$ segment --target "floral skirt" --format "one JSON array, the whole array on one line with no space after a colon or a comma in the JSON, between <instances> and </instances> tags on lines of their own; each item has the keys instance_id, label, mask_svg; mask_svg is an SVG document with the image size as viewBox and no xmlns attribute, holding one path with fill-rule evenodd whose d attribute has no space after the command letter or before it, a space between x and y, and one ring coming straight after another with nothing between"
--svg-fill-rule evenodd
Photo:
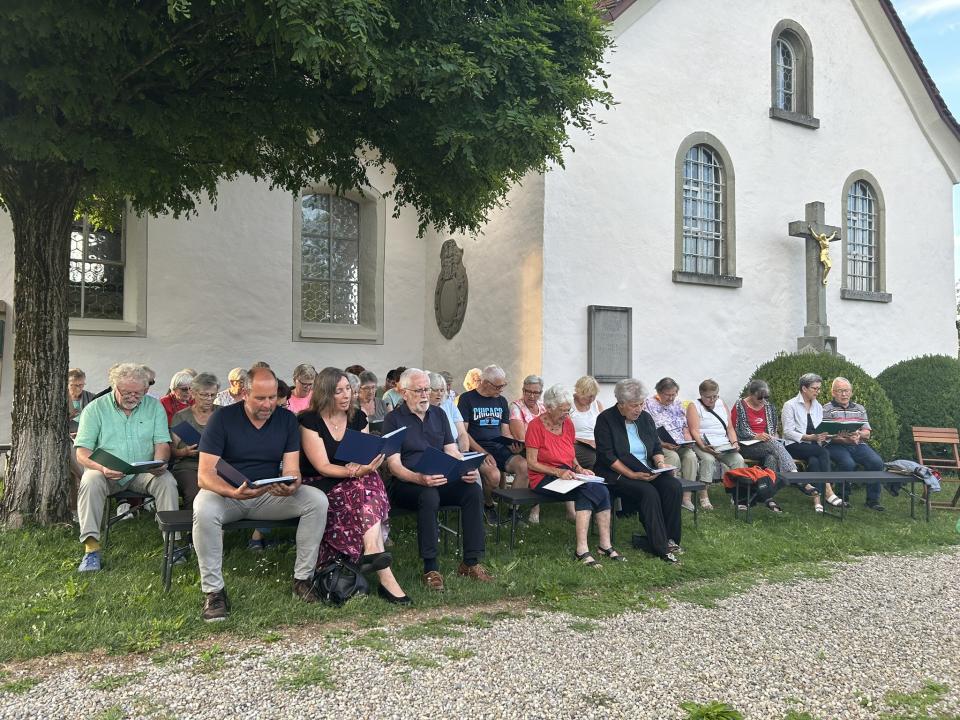
<instances>
[{"instance_id":1,"label":"floral skirt","mask_svg":"<svg viewBox=\"0 0 960 720\"><path fill-rule=\"evenodd\" d=\"M363 551L363 536L370 528L386 519L389 515L390 505L384 485L378 473L374 472L362 477L347 479L337 483L327 492L328 504L327 522L317 561L317 567L321 567L339 555L344 555L354 562L358 561Z\"/></svg>"}]
</instances>

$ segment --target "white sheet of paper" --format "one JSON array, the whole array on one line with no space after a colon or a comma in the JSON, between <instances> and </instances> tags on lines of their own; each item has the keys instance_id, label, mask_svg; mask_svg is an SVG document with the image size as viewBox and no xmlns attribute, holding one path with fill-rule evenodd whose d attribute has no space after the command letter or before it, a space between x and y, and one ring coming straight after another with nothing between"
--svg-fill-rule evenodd
<instances>
[{"instance_id":1,"label":"white sheet of paper","mask_svg":"<svg viewBox=\"0 0 960 720\"><path fill-rule=\"evenodd\" d=\"M570 480L556 479L544 486L544 488L558 493L565 494L574 489L584 484L584 482L579 480Z\"/></svg>"},{"instance_id":2,"label":"white sheet of paper","mask_svg":"<svg viewBox=\"0 0 960 720\"><path fill-rule=\"evenodd\" d=\"M752 439L748 440L740 440L738 441L741 446L747 446L755 444L761 442L760 440Z\"/></svg>"},{"instance_id":3,"label":"white sheet of paper","mask_svg":"<svg viewBox=\"0 0 960 720\"><path fill-rule=\"evenodd\" d=\"M600 476L575 473L574 475L576 479L586 483L592 482L597 483L603 483L604 479Z\"/></svg>"}]
</instances>

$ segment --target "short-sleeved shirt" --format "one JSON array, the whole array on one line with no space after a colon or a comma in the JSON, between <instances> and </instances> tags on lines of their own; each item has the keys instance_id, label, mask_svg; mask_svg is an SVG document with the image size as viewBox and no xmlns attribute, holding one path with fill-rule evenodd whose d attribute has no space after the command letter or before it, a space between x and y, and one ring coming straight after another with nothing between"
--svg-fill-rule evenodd
<instances>
[{"instance_id":1,"label":"short-sleeved shirt","mask_svg":"<svg viewBox=\"0 0 960 720\"><path fill-rule=\"evenodd\" d=\"M527 425L526 440L526 447L537 449L537 462L554 467L566 467L572 469L576 466L574 443L575 439L575 430L572 422L569 418L565 418L559 435L553 433L546 428L541 417L537 416ZM528 473L531 487L537 487L546 475L529 469Z\"/></svg>"},{"instance_id":2,"label":"short-sleeved shirt","mask_svg":"<svg viewBox=\"0 0 960 720\"><path fill-rule=\"evenodd\" d=\"M444 410L449 419L451 434L456 442L458 435L457 423L464 422L463 417L452 398L448 397L440 402L439 407Z\"/></svg>"},{"instance_id":3,"label":"short-sleeved shirt","mask_svg":"<svg viewBox=\"0 0 960 720\"><path fill-rule=\"evenodd\" d=\"M678 399L668 405L664 405L654 396L650 396L645 401L644 408L653 418L657 427L663 427L675 440L680 441L684 439L684 430L688 423L681 403Z\"/></svg>"},{"instance_id":4,"label":"short-sleeved shirt","mask_svg":"<svg viewBox=\"0 0 960 720\"><path fill-rule=\"evenodd\" d=\"M309 407L311 397L309 394L306 396L301 398L291 394L288 400L287 409L295 414L298 414Z\"/></svg>"},{"instance_id":5,"label":"short-sleeved shirt","mask_svg":"<svg viewBox=\"0 0 960 720\"><path fill-rule=\"evenodd\" d=\"M864 406L854 402L849 402L845 408L834 401L830 401L823 406L823 414L824 420L847 420L863 422L866 428L870 429L867 412Z\"/></svg>"},{"instance_id":6,"label":"short-sleeved shirt","mask_svg":"<svg viewBox=\"0 0 960 720\"><path fill-rule=\"evenodd\" d=\"M215 405L224 407L239 403L241 398L235 397L230 393L230 389L226 388L218 393L218 394L214 401Z\"/></svg>"},{"instance_id":7,"label":"short-sleeved shirt","mask_svg":"<svg viewBox=\"0 0 960 720\"><path fill-rule=\"evenodd\" d=\"M746 418L751 430L754 434L765 433L769 432L765 407L758 409L754 409L745 403L743 405L746 412Z\"/></svg>"},{"instance_id":8,"label":"short-sleeved shirt","mask_svg":"<svg viewBox=\"0 0 960 720\"><path fill-rule=\"evenodd\" d=\"M531 411L525 404L521 398L510 403L510 411L509 420L521 420L526 428L535 417L542 415L545 411L545 406L541 401L537 400L537 405L536 412Z\"/></svg>"},{"instance_id":9,"label":"short-sleeved shirt","mask_svg":"<svg viewBox=\"0 0 960 720\"><path fill-rule=\"evenodd\" d=\"M468 432L476 442L483 446L490 444L493 439L502 435L502 425L508 423L509 415L509 404L502 396L492 397L485 397L476 390L471 390L460 395L458 401L458 407L467 425Z\"/></svg>"},{"instance_id":10,"label":"short-sleeved shirt","mask_svg":"<svg viewBox=\"0 0 960 720\"><path fill-rule=\"evenodd\" d=\"M328 428L326 423L318 413L305 412L297 416L301 427L317 433L322 441L326 450L328 462L334 465L345 466L349 463L334 458L342 440L335 439ZM361 410L356 410L352 418L347 423L347 428L361 433L368 425L367 415ZM320 472L316 470L303 451L301 450L300 466L303 477L318 477L322 476ZM339 481L346 478L330 478L334 480Z\"/></svg>"},{"instance_id":11,"label":"short-sleeved shirt","mask_svg":"<svg viewBox=\"0 0 960 720\"><path fill-rule=\"evenodd\" d=\"M300 450L300 439L297 418L286 409L277 408L260 429L256 428L247 416L244 403L240 402L222 408L213 414L204 429L199 446L200 452L219 456L251 480L276 477L281 469L284 454Z\"/></svg>"},{"instance_id":12,"label":"short-sleeved shirt","mask_svg":"<svg viewBox=\"0 0 960 720\"><path fill-rule=\"evenodd\" d=\"M102 449L129 463L154 459L155 444L170 442L166 411L157 399L146 395L128 416L117 404L112 391L88 403L80 416L75 445L91 450ZM134 476L125 476L121 484L128 482Z\"/></svg>"},{"instance_id":13,"label":"short-sleeved shirt","mask_svg":"<svg viewBox=\"0 0 960 720\"><path fill-rule=\"evenodd\" d=\"M439 406L429 405L423 419L410 410L405 402L385 416L383 427L384 435L401 427L407 427L403 442L399 451L402 465L411 470L418 464L427 446L443 451L444 447L455 442L450 430L448 416Z\"/></svg>"},{"instance_id":14,"label":"short-sleeved shirt","mask_svg":"<svg viewBox=\"0 0 960 720\"><path fill-rule=\"evenodd\" d=\"M385 405L390 404L394 410L395 409L405 402L402 395L396 388L392 388L383 394L382 399Z\"/></svg>"},{"instance_id":15,"label":"short-sleeved shirt","mask_svg":"<svg viewBox=\"0 0 960 720\"><path fill-rule=\"evenodd\" d=\"M192 408L188 407L177 412L173 417L170 423L171 429L184 421L190 425L202 435L206 425L200 425L195 418ZM189 468L198 469L199 457L198 455L180 457L176 461L177 468ZM189 446L178 437L174 446L177 449L182 449ZM214 406L214 414L220 409L216 406ZM175 433L171 433L171 440L172 440Z\"/></svg>"}]
</instances>

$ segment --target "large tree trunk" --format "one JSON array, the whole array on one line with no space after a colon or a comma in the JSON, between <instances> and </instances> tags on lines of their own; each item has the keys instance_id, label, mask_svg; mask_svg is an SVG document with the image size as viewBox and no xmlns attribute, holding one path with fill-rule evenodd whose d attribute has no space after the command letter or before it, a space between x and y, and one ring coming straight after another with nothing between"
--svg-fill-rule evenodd
<instances>
[{"instance_id":1,"label":"large tree trunk","mask_svg":"<svg viewBox=\"0 0 960 720\"><path fill-rule=\"evenodd\" d=\"M19 527L28 521L45 525L69 519L70 480L68 454L70 448L66 383L68 364L68 314L67 295L70 231L79 190L80 172L64 166L17 163L0 167L0 191L12 220L15 241L14 344L14 391L12 413L12 458L0 510L0 520L8 527Z\"/></svg>"}]
</instances>

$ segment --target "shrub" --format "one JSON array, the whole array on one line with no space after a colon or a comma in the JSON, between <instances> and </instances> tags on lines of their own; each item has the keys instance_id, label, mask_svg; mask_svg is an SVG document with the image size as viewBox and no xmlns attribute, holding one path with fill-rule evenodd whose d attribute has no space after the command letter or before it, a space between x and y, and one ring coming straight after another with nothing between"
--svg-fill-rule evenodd
<instances>
[{"instance_id":1,"label":"shrub","mask_svg":"<svg viewBox=\"0 0 960 720\"><path fill-rule=\"evenodd\" d=\"M853 400L865 406L872 430L870 443L884 459L892 459L896 456L899 439L899 420L891 402L878 382L857 365L841 357L827 353L780 353L772 360L761 365L754 371L750 379L762 379L769 383L772 400L780 413L784 402L797 395L799 388L798 381L801 375L811 372L819 374L824 380L818 400L823 404L831 400L830 384L838 376L846 377L853 385Z\"/></svg>"},{"instance_id":2,"label":"shrub","mask_svg":"<svg viewBox=\"0 0 960 720\"><path fill-rule=\"evenodd\" d=\"M953 357L934 355L926 355L895 363L878 375L877 380L889 397L901 422L898 453L901 457L913 459L915 452L911 431L912 426L960 428L960 361Z\"/></svg>"}]
</instances>

